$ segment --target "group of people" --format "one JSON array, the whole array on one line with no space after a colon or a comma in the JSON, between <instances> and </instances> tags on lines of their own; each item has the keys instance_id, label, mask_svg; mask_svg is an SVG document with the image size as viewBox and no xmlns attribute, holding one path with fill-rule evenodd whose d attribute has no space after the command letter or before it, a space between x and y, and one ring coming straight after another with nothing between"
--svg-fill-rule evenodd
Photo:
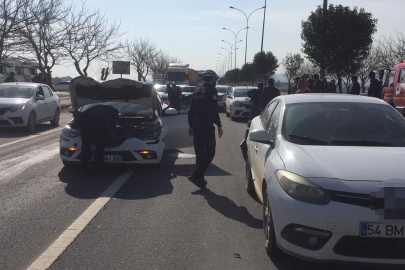
<instances>
[{"instance_id":1,"label":"group of people","mask_svg":"<svg viewBox=\"0 0 405 270\"><path fill-rule=\"evenodd\" d=\"M53 89L52 82L52 75L50 74L39 73L30 80L34 83L39 83L48 85L49 87ZM13 82L17 82L17 79L14 77L16 76L15 72L11 72L8 77L3 81L6 83Z\"/></svg>"},{"instance_id":2,"label":"group of people","mask_svg":"<svg viewBox=\"0 0 405 270\"><path fill-rule=\"evenodd\" d=\"M252 106L251 107L250 120L261 114L261 113L265 108L270 101L281 94L279 89L274 86L275 82L273 78L269 78L267 82L268 86L264 87L263 83L259 83L257 89L253 89L248 92L247 93L248 97L250 97Z\"/></svg>"},{"instance_id":3,"label":"group of people","mask_svg":"<svg viewBox=\"0 0 405 270\"><path fill-rule=\"evenodd\" d=\"M318 74L313 75L311 79L310 74L306 74L301 77L296 77L292 86L289 90L288 94L314 93L337 93L337 88L336 81L332 79L329 83L326 77L321 80ZM370 87L368 92L368 96L370 96L382 99L382 84L376 77L376 72L369 72L370 83ZM358 81L358 76L351 76L352 82L352 86L349 93L355 95L360 95L361 91L361 87Z\"/></svg>"}]
</instances>

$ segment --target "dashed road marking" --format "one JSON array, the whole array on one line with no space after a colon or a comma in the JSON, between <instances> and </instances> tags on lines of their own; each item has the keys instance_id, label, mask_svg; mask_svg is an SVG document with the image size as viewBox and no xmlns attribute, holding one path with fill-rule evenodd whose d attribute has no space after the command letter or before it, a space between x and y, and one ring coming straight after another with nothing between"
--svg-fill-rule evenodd
<instances>
[{"instance_id":1,"label":"dashed road marking","mask_svg":"<svg viewBox=\"0 0 405 270\"><path fill-rule=\"evenodd\" d=\"M50 134L59 131L63 129L63 127L61 128L59 128L51 130L46 132L34 134L29 136L25 138L14 141L0 145L0 149L1 148L12 145L18 143L34 138L38 138L40 136Z\"/></svg>"},{"instance_id":2,"label":"dashed road marking","mask_svg":"<svg viewBox=\"0 0 405 270\"><path fill-rule=\"evenodd\" d=\"M86 227L96 216L99 212L109 201L114 195L125 183L129 179L133 173L133 170L128 170L121 175L115 182L111 184L109 188L84 211L81 216L76 219L59 237L59 238L48 247L46 251L41 254L26 270L45 270L49 268L59 257L67 248L79 235Z\"/></svg>"}]
</instances>

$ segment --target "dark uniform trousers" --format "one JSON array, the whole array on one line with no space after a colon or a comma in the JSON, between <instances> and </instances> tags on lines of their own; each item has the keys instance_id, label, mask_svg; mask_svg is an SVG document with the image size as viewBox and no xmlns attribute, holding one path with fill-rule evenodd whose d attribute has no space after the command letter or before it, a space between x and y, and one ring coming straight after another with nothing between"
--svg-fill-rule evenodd
<instances>
[{"instance_id":1,"label":"dark uniform trousers","mask_svg":"<svg viewBox=\"0 0 405 270\"><path fill-rule=\"evenodd\" d=\"M215 155L216 140L215 137L215 127L212 125L198 125L194 127L194 145L196 156L196 162L197 168L193 174L200 176L204 176L205 172L213 160Z\"/></svg>"}]
</instances>

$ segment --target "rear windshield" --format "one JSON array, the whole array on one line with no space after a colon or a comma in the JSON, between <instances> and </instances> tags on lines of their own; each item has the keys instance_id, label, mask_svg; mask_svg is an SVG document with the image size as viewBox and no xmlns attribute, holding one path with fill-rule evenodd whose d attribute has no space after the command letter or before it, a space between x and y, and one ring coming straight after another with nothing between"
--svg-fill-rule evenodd
<instances>
[{"instance_id":1,"label":"rear windshield","mask_svg":"<svg viewBox=\"0 0 405 270\"><path fill-rule=\"evenodd\" d=\"M194 92L196 88L197 87L191 87L187 86L185 87L180 87L180 91L183 93L187 92L188 93L194 93Z\"/></svg>"},{"instance_id":2,"label":"rear windshield","mask_svg":"<svg viewBox=\"0 0 405 270\"><path fill-rule=\"evenodd\" d=\"M237 97L247 97L247 92L251 90L250 88L244 88L242 89L236 89L234 93L234 96Z\"/></svg>"},{"instance_id":3,"label":"rear windshield","mask_svg":"<svg viewBox=\"0 0 405 270\"><path fill-rule=\"evenodd\" d=\"M101 102L99 103L95 103L86 105L82 107L79 111L83 112L97 105L103 105L110 106L118 110L120 114L120 115L133 116L141 115L150 117L154 116L154 112L153 109L149 108L149 107L138 104L129 103L123 102Z\"/></svg>"},{"instance_id":4,"label":"rear windshield","mask_svg":"<svg viewBox=\"0 0 405 270\"><path fill-rule=\"evenodd\" d=\"M218 93L227 93L227 91L228 87L218 87L216 88Z\"/></svg>"},{"instance_id":5,"label":"rear windshield","mask_svg":"<svg viewBox=\"0 0 405 270\"><path fill-rule=\"evenodd\" d=\"M0 85L0 98L16 98L29 99L32 97L33 93L33 87L15 86L4 85Z\"/></svg>"},{"instance_id":6,"label":"rear windshield","mask_svg":"<svg viewBox=\"0 0 405 270\"><path fill-rule=\"evenodd\" d=\"M382 104L354 103L328 103L307 103L287 105L283 125L283 134L286 139L292 143L308 145L372 146L405 147L405 120L395 109L390 106Z\"/></svg>"}]
</instances>

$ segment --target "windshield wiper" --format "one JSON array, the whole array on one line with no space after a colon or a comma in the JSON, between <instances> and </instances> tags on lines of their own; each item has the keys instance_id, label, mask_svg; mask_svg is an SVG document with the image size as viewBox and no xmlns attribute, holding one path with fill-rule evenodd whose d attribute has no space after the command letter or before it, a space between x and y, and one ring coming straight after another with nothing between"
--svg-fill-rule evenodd
<instances>
[{"instance_id":1,"label":"windshield wiper","mask_svg":"<svg viewBox=\"0 0 405 270\"><path fill-rule=\"evenodd\" d=\"M376 141L366 140L332 140L331 143L333 144L357 146L382 146L391 147L396 146L393 144L380 142Z\"/></svg>"},{"instance_id":2,"label":"windshield wiper","mask_svg":"<svg viewBox=\"0 0 405 270\"><path fill-rule=\"evenodd\" d=\"M295 139L297 139L308 142L312 144L328 145L328 142L316 139L306 136L292 135L288 135L288 137Z\"/></svg>"}]
</instances>

